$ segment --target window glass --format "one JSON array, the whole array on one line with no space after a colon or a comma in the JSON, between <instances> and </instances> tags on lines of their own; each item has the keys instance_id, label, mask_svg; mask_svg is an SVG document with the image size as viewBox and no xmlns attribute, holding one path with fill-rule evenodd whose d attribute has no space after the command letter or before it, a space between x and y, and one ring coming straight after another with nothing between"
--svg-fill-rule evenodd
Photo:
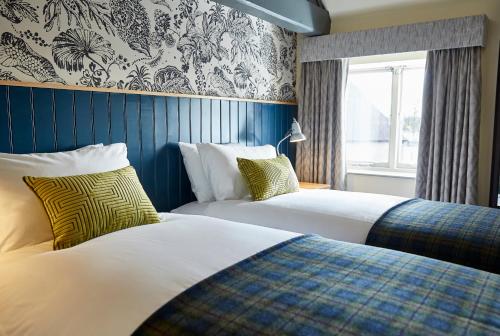
<instances>
[{"instance_id":1,"label":"window glass","mask_svg":"<svg viewBox=\"0 0 500 336\"><path fill-rule=\"evenodd\" d=\"M384 171L399 170L410 172L416 169L418 154L419 134L420 130L425 62L425 53L409 53L386 55L372 56L352 59L349 68L345 106L346 146L346 159L349 167Z\"/></svg>"},{"instance_id":2,"label":"window glass","mask_svg":"<svg viewBox=\"0 0 500 336\"><path fill-rule=\"evenodd\" d=\"M399 124L400 144L398 158L398 166L416 167L418 152L419 134L422 109L422 100L424 71L423 67L414 69L403 69L402 74L400 111Z\"/></svg>"},{"instance_id":3,"label":"window glass","mask_svg":"<svg viewBox=\"0 0 500 336\"><path fill-rule=\"evenodd\" d=\"M358 72L354 71L349 73L347 86L346 113L346 122L347 158L350 163L362 166L388 166L389 160L389 147L391 123L391 113L392 71L388 70L374 70Z\"/></svg>"}]
</instances>

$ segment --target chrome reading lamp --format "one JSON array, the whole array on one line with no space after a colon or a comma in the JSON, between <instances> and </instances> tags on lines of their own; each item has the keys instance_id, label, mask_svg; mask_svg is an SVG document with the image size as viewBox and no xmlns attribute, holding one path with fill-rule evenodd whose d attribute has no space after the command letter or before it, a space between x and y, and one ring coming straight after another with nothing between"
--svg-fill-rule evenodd
<instances>
[{"instance_id":1,"label":"chrome reading lamp","mask_svg":"<svg viewBox=\"0 0 500 336\"><path fill-rule=\"evenodd\" d=\"M278 143L276 147L276 149L277 155L281 155L280 154L279 148L282 142L289 138L291 143L296 142L300 142L306 140L306 136L301 132L301 128L300 125L294 117L290 129L285 135Z\"/></svg>"}]
</instances>

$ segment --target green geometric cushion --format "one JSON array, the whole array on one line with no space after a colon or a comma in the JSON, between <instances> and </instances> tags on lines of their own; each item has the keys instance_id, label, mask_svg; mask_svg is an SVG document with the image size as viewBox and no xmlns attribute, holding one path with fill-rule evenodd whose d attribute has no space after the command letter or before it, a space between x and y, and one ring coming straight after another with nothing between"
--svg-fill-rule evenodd
<instances>
[{"instance_id":1,"label":"green geometric cushion","mask_svg":"<svg viewBox=\"0 0 500 336\"><path fill-rule=\"evenodd\" d=\"M264 200L279 195L299 191L299 182L292 166L288 158L284 154L272 159L261 159L253 160L241 158L237 158L238 166L241 173L246 181L250 191L252 198L256 201Z\"/></svg>"},{"instance_id":2,"label":"green geometric cushion","mask_svg":"<svg viewBox=\"0 0 500 336\"><path fill-rule=\"evenodd\" d=\"M159 222L159 217L154 207L142 187L133 167L129 166L118 170L102 173L62 177L35 177L25 176L24 181L37 195L42 202L49 217L54 235L54 250L71 247L91 239L105 234L139 225L157 223Z\"/></svg>"}]
</instances>

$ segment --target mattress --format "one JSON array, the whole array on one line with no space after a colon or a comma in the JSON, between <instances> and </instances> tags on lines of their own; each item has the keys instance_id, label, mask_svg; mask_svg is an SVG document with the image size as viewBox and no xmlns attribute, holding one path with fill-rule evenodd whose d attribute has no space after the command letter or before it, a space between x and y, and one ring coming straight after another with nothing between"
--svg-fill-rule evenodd
<instances>
[{"instance_id":1,"label":"mattress","mask_svg":"<svg viewBox=\"0 0 500 336\"><path fill-rule=\"evenodd\" d=\"M68 249L53 252L50 242L0 254L0 335L129 335L145 320L165 303L200 281L258 252L294 237L299 234L249 225L237 224L205 217L168 214L163 214L161 223L136 227L105 235Z\"/></svg>"},{"instance_id":2,"label":"mattress","mask_svg":"<svg viewBox=\"0 0 500 336\"><path fill-rule=\"evenodd\" d=\"M298 192L277 196L264 201L254 202L248 199L219 201L204 203L191 202L172 211L174 213L208 216L233 221L258 225L271 228L303 233L315 233L327 238L356 243L364 244L371 228L378 219L386 212L397 205L407 201L407 198L387 195L328 190L308 190L302 189Z\"/></svg>"}]
</instances>

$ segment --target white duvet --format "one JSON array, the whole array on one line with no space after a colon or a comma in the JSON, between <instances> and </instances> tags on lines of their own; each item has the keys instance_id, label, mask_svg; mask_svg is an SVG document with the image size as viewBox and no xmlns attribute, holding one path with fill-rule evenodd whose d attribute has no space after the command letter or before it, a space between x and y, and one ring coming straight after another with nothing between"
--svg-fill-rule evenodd
<instances>
[{"instance_id":1,"label":"white duvet","mask_svg":"<svg viewBox=\"0 0 500 336\"><path fill-rule=\"evenodd\" d=\"M298 192L277 196L264 201L255 202L248 200L232 200L203 203L192 202L172 211L175 213L201 215L284 230L305 233L315 233L331 239L364 244L371 228L380 216L393 207L407 200L407 198L387 195L328 190L308 190L302 189Z\"/></svg>"},{"instance_id":2,"label":"white duvet","mask_svg":"<svg viewBox=\"0 0 500 336\"><path fill-rule=\"evenodd\" d=\"M298 234L261 227L230 222L204 217L162 214L162 223L142 226L120 231L100 237L66 250L52 251L50 242L0 254L0 335L129 335L156 310L186 289L215 273L271 246L294 237Z\"/></svg>"}]
</instances>

